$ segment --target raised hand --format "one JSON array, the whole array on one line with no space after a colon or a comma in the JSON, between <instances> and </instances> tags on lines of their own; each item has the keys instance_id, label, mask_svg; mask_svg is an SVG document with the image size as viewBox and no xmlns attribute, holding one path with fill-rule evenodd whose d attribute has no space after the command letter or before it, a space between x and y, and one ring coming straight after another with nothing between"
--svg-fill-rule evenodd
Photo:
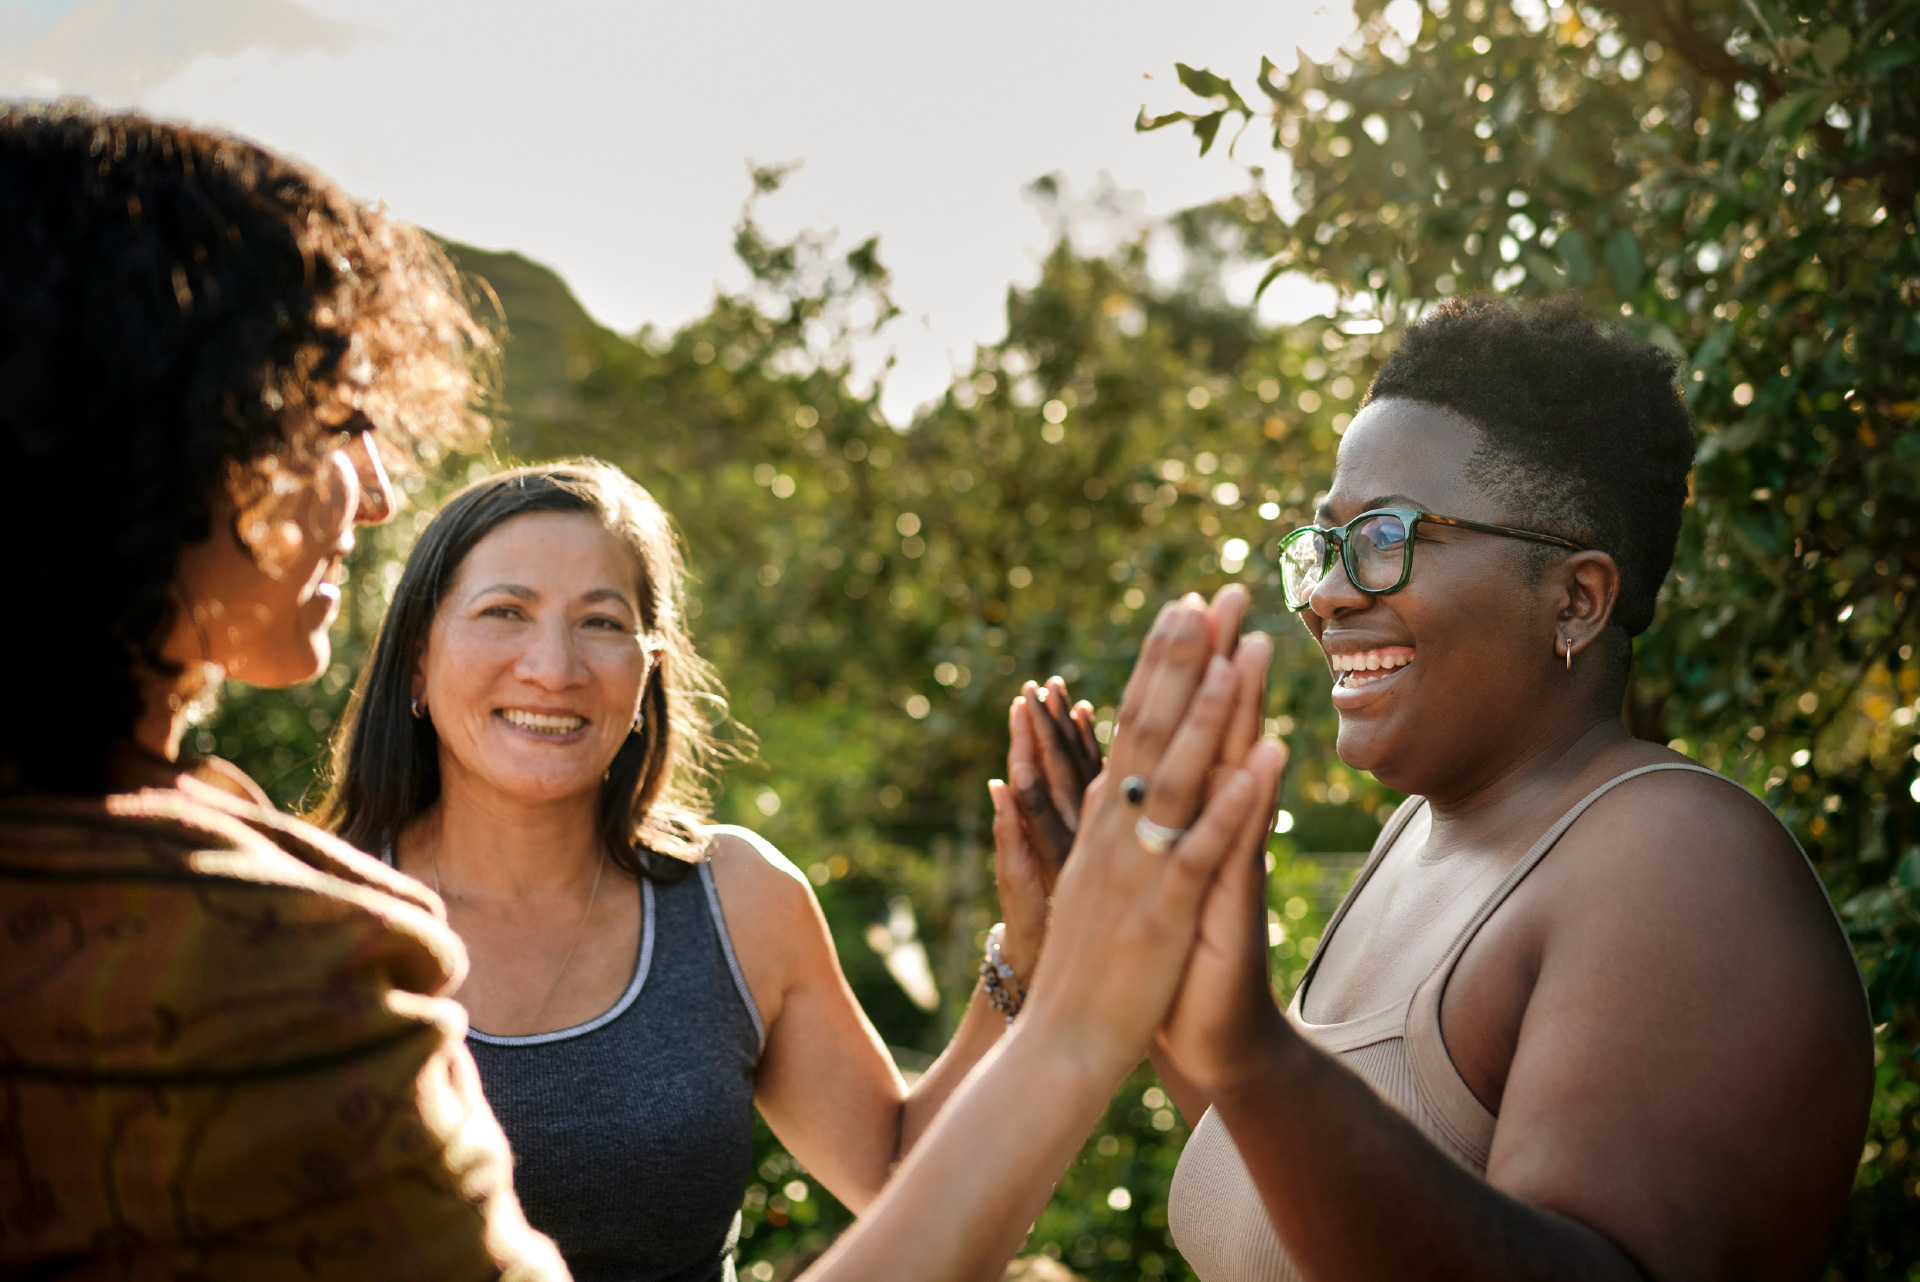
<instances>
[{"instance_id":1,"label":"raised hand","mask_svg":"<svg viewBox=\"0 0 1920 1282\"><path fill-rule=\"evenodd\" d=\"M1078 826L1081 800L1086 788L1103 768L1100 747L1093 731L1093 709L1086 701L1073 702L1063 679L1055 675L1043 687L1028 681L1010 710L1008 779L1012 782L1011 796L1024 827L1022 847L1051 869L1048 883L1058 872ZM1211 647L1215 654L1231 656L1238 650L1240 624L1249 601L1245 588L1236 583L1223 587L1205 611ZM1238 699L1222 750L1222 763L1239 765L1258 734L1261 709L1257 690ZM1186 607L1200 600L1191 593L1180 603Z\"/></svg>"},{"instance_id":2,"label":"raised hand","mask_svg":"<svg viewBox=\"0 0 1920 1282\"><path fill-rule=\"evenodd\" d=\"M1255 744L1239 767L1215 771L1222 743L1244 720L1236 714L1243 672L1215 652L1212 619L1196 599L1167 607L1148 638L1122 708L1113 759L1083 798L1078 832L1056 888L1050 934L1027 1008L996 1054L968 1077L869 1213L807 1275L825 1282L868 1282L908 1276L934 1282L970 1282L997 1277L1123 1076L1135 1065L1167 1012L1193 942L1201 901L1224 859L1265 823L1283 757L1278 744ZM1145 848L1136 834L1142 813L1158 825L1187 831L1164 851ZM1135 774L1148 782L1142 805L1127 803L1117 782Z\"/></svg>"},{"instance_id":3,"label":"raised hand","mask_svg":"<svg viewBox=\"0 0 1920 1282\"><path fill-rule=\"evenodd\" d=\"M1196 937L1180 985L1155 1041L1185 1085L1211 1096L1232 1084L1236 1076L1258 1062L1252 1047L1280 1014L1271 987L1267 958L1265 846L1276 806L1286 751L1283 744L1266 740L1258 746L1278 757L1257 801L1247 815L1200 909ZM1271 644L1256 634L1242 643L1240 654L1247 676L1258 678L1241 686L1233 723L1222 739L1223 763L1241 742L1252 744L1256 737L1260 704L1254 691L1263 691L1266 666L1271 656Z\"/></svg>"},{"instance_id":4,"label":"raised hand","mask_svg":"<svg viewBox=\"0 0 1920 1282\"><path fill-rule=\"evenodd\" d=\"M1136 1059L1174 994L1202 897L1229 846L1238 849L1248 829L1265 823L1257 804L1275 788L1283 753L1277 744L1244 752L1244 765L1215 773L1225 737L1240 725L1237 695L1246 674L1216 652L1213 618L1195 599L1168 606L1149 636L1123 702L1113 757L1084 797L1079 828L1058 885L1050 937L1038 969L1031 1008L1037 1019L1073 1026L1091 1047L1127 1048ZM1161 854L1142 846L1136 827L1143 816L1162 828L1190 830ZM1136 806L1121 795L1120 781L1136 776L1147 781L1147 796Z\"/></svg>"},{"instance_id":5,"label":"raised hand","mask_svg":"<svg viewBox=\"0 0 1920 1282\"><path fill-rule=\"evenodd\" d=\"M1083 793L1102 768L1102 755L1093 728L1093 708L1085 700L1072 704L1064 679L1054 675L1042 688L1029 680L1010 709L1008 777L1030 847L1047 868L1049 889L1065 858L1079 824Z\"/></svg>"}]
</instances>

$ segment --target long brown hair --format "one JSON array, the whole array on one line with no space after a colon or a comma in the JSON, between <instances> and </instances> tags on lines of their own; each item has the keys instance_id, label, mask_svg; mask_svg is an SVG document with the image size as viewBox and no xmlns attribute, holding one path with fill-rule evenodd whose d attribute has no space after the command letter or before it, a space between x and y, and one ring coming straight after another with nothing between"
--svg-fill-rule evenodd
<instances>
[{"instance_id":1,"label":"long brown hair","mask_svg":"<svg viewBox=\"0 0 1920 1282\"><path fill-rule=\"evenodd\" d=\"M736 745L718 741L712 727L725 720L725 699L715 672L694 650L686 625L683 557L668 516L648 492L611 464L584 458L502 472L471 484L454 495L425 530L409 557L377 640L332 743L330 785L313 818L364 850L380 850L437 800L441 791L437 735L430 720L411 715L411 675L438 609L470 551L490 532L515 517L533 513L589 514L630 549L641 569L642 626L660 645L641 697L645 716L616 753L602 786L596 814L599 835L614 864L637 876L675 880L703 850L700 826L708 815L712 765L742 755Z\"/></svg>"}]
</instances>

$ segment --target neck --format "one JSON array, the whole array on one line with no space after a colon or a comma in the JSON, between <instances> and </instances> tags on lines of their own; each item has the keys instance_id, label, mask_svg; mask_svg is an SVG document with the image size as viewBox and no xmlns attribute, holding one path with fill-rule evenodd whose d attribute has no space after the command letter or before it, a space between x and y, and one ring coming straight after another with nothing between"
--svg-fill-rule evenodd
<instances>
[{"instance_id":1,"label":"neck","mask_svg":"<svg viewBox=\"0 0 1920 1282\"><path fill-rule=\"evenodd\" d=\"M605 856L596 829L597 789L564 798L532 800L516 797L470 776L442 754L442 796L399 837L399 855L407 872L431 885L438 879L443 897L523 899L528 896L586 890Z\"/></svg>"},{"instance_id":2,"label":"neck","mask_svg":"<svg viewBox=\"0 0 1920 1282\"><path fill-rule=\"evenodd\" d=\"M183 736L194 704L217 689L225 672L215 664L186 663L176 678L147 670L141 677L141 715L133 728L132 744L145 753L169 762L178 760Z\"/></svg>"},{"instance_id":3,"label":"neck","mask_svg":"<svg viewBox=\"0 0 1920 1282\"><path fill-rule=\"evenodd\" d=\"M1440 853L1466 844L1480 844L1509 825L1531 823L1536 817L1537 805L1559 791L1601 753L1631 740L1619 718L1597 714L1549 726L1493 771L1454 790L1428 794L1433 836L1429 844Z\"/></svg>"}]
</instances>

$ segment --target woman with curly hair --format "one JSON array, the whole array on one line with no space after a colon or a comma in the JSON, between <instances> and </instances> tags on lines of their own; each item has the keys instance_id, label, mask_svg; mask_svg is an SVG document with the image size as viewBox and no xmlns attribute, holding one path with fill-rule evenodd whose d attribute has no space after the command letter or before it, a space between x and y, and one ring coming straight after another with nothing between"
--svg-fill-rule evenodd
<instances>
[{"instance_id":1,"label":"woman with curly hair","mask_svg":"<svg viewBox=\"0 0 1920 1282\"><path fill-rule=\"evenodd\" d=\"M469 316L449 264L426 236L355 202L320 176L232 137L65 105L0 108L0 470L25 494L0 507L0 529L14 554L4 663L19 678L0 742L0 1275L69 1277L398 1278L565 1275L550 1244L526 1227L511 1192L508 1155L460 1041L465 1022L446 993L465 961L431 896L320 830L279 815L237 770L179 755L186 707L226 676L275 687L322 672L353 524L386 519L394 501L385 468L479 436L469 359L491 342Z\"/></svg>"},{"instance_id":2,"label":"woman with curly hair","mask_svg":"<svg viewBox=\"0 0 1920 1282\"><path fill-rule=\"evenodd\" d=\"M566 1265L521 1214L500 1129L480 1094L461 1007L447 996L467 967L438 896L321 830L281 815L233 768L180 757L185 708L223 676L286 685L320 673L353 524L384 519L394 502L384 468L477 436L468 359L489 342L464 309L454 274L430 241L261 148L203 131L66 105L0 109L0 472L21 487L59 485L59 502L0 504L0 527L14 553L13 627L0 634L17 701L0 734L0 1276L89 1279L566 1279ZM817 1281L994 1279L1168 1007L1209 882L1229 850L1257 851L1284 752L1255 742L1266 648L1235 644L1237 621L1181 603L1162 613L1127 692L1111 765L1128 787L1089 790L1024 1015L951 1098L862 1223L809 1275Z\"/></svg>"}]
</instances>

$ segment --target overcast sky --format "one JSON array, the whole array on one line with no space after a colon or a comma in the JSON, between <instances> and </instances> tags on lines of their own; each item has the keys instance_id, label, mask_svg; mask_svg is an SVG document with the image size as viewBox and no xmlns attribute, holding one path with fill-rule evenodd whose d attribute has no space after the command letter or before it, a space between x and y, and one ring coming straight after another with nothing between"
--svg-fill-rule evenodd
<instances>
[{"instance_id":1,"label":"overcast sky","mask_svg":"<svg viewBox=\"0 0 1920 1282\"><path fill-rule=\"evenodd\" d=\"M232 129L311 161L350 189L444 235L493 249L515 249L559 270L594 316L620 330L677 325L705 311L717 288L741 284L729 239L748 185L746 162L804 162L785 190L761 211L770 230L835 229L844 248L877 233L905 315L881 340L899 361L887 385L887 413L898 422L1003 330L1006 287L1031 279L1050 232L1021 191L1034 177L1058 171L1083 198L1109 177L1143 219L1244 189L1244 172L1220 150L1201 160L1187 132L1134 133L1135 112L1186 105L1172 68L1180 60L1250 80L1262 53L1289 63L1296 44L1321 58L1352 28L1350 0L970 0L966 3L545 0L538 4L476 0L0 0L0 95L75 94ZM1294 289L1273 298L1272 313L1306 309L1310 295ZM1240 157L1272 162L1261 141L1248 139Z\"/></svg>"}]
</instances>

